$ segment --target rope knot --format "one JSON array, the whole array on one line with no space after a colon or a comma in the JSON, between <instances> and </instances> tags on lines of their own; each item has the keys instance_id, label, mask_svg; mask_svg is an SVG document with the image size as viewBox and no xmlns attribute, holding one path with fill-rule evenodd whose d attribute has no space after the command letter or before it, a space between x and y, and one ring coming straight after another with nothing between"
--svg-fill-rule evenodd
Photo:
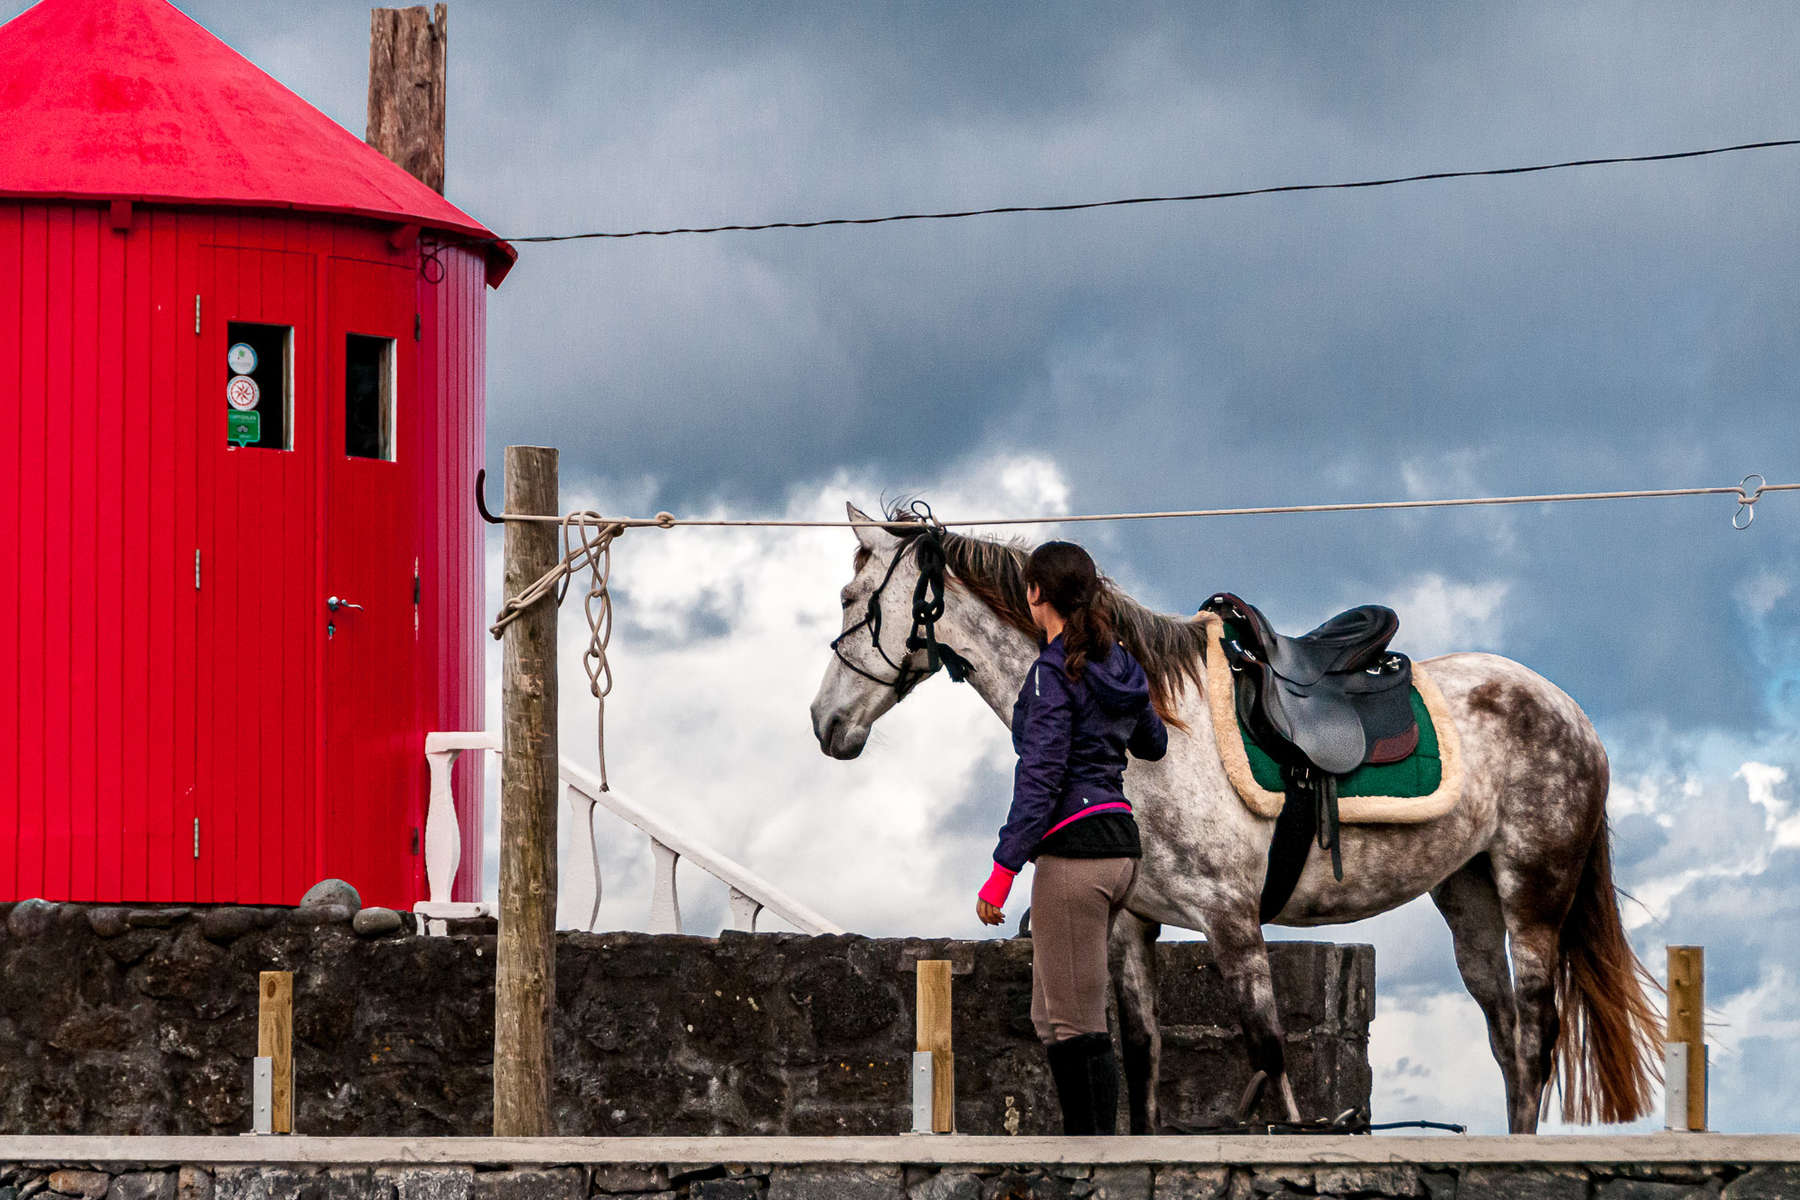
<instances>
[{"instance_id":1,"label":"rope knot","mask_svg":"<svg viewBox=\"0 0 1800 1200\"><path fill-rule=\"evenodd\" d=\"M659 511L656 515L654 519L655 524L659 527L666 530L674 527L676 523L677 519L671 512L665 511Z\"/></svg>"}]
</instances>

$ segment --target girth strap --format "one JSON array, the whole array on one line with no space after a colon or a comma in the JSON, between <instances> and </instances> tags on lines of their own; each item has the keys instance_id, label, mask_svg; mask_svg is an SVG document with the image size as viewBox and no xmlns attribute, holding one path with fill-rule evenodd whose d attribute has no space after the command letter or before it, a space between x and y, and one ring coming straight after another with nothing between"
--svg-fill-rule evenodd
<instances>
[{"instance_id":1,"label":"girth strap","mask_svg":"<svg viewBox=\"0 0 1800 1200\"><path fill-rule=\"evenodd\" d=\"M1308 771L1308 781L1317 797L1318 827L1317 845L1330 853L1335 880L1341 883L1344 877L1341 858L1337 776Z\"/></svg>"},{"instance_id":2,"label":"girth strap","mask_svg":"<svg viewBox=\"0 0 1800 1200\"><path fill-rule=\"evenodd\" d=\"M1260 922L1267 924L1285 907L1297 885L1314 845L1329 852L1336 881L1343 882L1339 827L1337 778L1306 767L1284 767L1285 802L1276 820L1260 904Z\"/></svg>"}]
</instances>

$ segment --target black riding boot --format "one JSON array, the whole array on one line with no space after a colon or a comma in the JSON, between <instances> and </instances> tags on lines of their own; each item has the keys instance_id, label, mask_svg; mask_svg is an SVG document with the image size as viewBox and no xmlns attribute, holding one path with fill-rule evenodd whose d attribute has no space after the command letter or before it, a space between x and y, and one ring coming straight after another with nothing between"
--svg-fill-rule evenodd
<instances>
[{"instance_id":1,"label":"black riding boot","mask_svg":"<svg viewBox=\"0 0 1800 1200\"><path fill-rule=\"evenodd\" d=\"M1116 1132L1118 1093L1118 1072L1110 1035L1105 1033L1091 1033L1049 1044L1047 1053L1062 1113L1064 1134L1072 1136L1110 1135Z\"/></svg>"}]
</instances>

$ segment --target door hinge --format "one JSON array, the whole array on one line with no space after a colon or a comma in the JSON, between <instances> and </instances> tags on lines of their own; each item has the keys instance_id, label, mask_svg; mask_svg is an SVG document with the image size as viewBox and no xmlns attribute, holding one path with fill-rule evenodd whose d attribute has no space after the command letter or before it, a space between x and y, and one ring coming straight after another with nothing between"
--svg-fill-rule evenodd
<instances>
[{"instance_id":1,"label":"door hinge","mask_svg":"<svg viewBox=\"0 0 1800 1200\"><path fill-rule=\"evenodd\" d=\"M422 314L415 313L414 332L414 337L416 343L422 340Z\"/></svg>"},{"instance_id":2,"label":"door hinge","mask_svg":"<svg viewBox=\"0 0 1800 1200\"><path fill-rule=\"evenodd\" d=\"M201 318L202 308L201 295L196 293L194 312L195 312L194 323L194 330L197 335L201 333Z\"/></svg>"},{"instance_id":3,"label":"door hinge","mask_svg":"<svg viewBox=\"0 0 1800 1200\"><path fill-rule=\"evenodd\" d=\"M412 855L417 855L420 851L420 833L418 827L414 826L411 830L410 847L410 851Z\"/></svg>"},{"instance_id":4,"label":"door hinge","mask_svg":"<svg viewBox=\"0 0 1800 1200\"><path fill-rule=\"evenodd\" d=\"M200 857L201 831L201 823L199 818L195 818L193 824L193 856L197 861Z\"/></svg>"},{"instance_id":5,"label":"door hinge","mask_svg":"<svg viewBox=\"0 0 1800 1200\"><path fill-rule=\"evenodd\" d=\"M202 583L202 553L200 549L196 549L194 559L194 586L197 591L201 589Z\"/></svg>"}]
</instances>

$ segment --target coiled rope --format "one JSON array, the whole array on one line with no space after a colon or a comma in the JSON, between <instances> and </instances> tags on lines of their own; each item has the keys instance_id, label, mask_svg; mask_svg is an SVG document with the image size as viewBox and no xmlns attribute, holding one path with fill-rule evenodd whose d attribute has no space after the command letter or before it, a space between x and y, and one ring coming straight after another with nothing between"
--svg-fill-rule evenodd
<instances>
[{"instance_id":1,"label":"coiled rope","mask_svg":"<svg viewBox=\"0 0 1800 1200\"><path fill-rule=\"evenodd\" d=\"M507 627L525 611L553 593L560 607L576 572L585 567L589 571L588 589L583 601L590 634L589 644L582 659L597 712L598 773L602 790L609 790L605 752L605 703L614 681L607 653L614 625L610 586L612 543L627 528L623 522L608 522L598 512L582 511L556 518L562 525L563 558L522 592L507 599L489 632L499 640Z\"/></svg>"}]
</instances>

